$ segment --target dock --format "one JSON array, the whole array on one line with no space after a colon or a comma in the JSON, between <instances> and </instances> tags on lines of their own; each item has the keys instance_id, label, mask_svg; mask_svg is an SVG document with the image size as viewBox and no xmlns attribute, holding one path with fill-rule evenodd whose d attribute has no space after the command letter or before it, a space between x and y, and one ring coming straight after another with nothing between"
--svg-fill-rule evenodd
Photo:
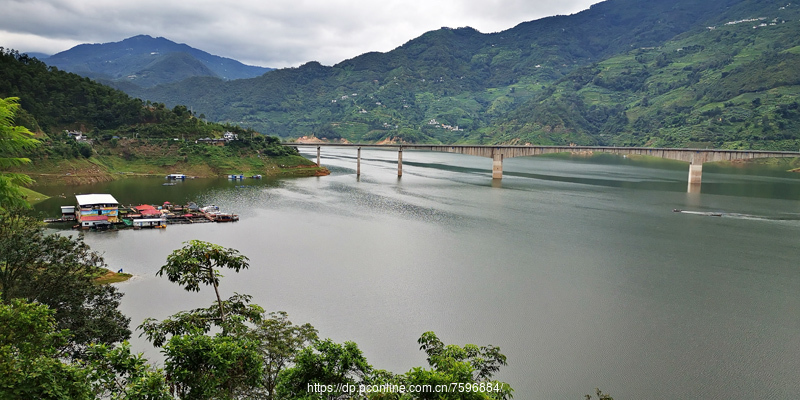
<instances>
[{"instance_id":1,"label":"dock","mask_svg":"<svg viewBox=\"0 0 800 400\"><path fill-rule=\"evenodd\" d=\"M219 207L213 205L199 208L193 201L186 205L174 205L167 201L160 205L152 205L148 204L136 205L107 204L102 207L87 207L79 202L88 195L78 195L79 207L69 206L61 206L62 216L58 218L49 218L44 220L45 223L78 223L72 227L78 229L105 230L114 229L165 229L168 225L179 224L190 224L214 222L234 222L240 220L237 214L220 212ZM113 221L109 220L109 215L114 216ZM103 223L90 223L96 220Z\"/></svg>"}]
</instances>

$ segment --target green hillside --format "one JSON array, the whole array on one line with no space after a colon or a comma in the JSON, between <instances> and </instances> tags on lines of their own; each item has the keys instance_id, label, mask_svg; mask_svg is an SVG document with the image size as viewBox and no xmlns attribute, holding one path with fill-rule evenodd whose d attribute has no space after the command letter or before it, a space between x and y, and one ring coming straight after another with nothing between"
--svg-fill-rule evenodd
<instances>
[{"instance_id":1,"label":"green hillside","mask_svg":"<svg viewBox=\"0 0 800 400\"><path fill-rule=\"evenodd\" d=\"M184 104L214 120L242 125L262 132L290 138L309 135L354 141L395 140L413 142L474 143L593 144L744 147L796 149L796 131L793 127L797 47L800 36L800 7L776 1L725 0L717 2L609 0L576 15L552 17L524 23L502 32L485 35L470 28L442 29L425 34L388 53L368 53L328 68L313 61L300 67L276 70L257 78L227 82L201 77L148 89L129 88L131 95L170 104Z\"/></svg>"},{"instance_id":2,"label":"green hillside","mask_svg":"<svg viewBox=\"0 0 800 400\"><path fill-rule=\"evenodd\" d=\"M161 174L165 172L182 172L198 176L208 176L241 173L272 175L311 175L322 173L313 163L299 155L296 149L282 146L277 138L262 135L235 125L208 122L182 105L169 108L162 103L143 102L122 92L70 73L64 72L15 51L0 49L0 98L19 97L21 108L13 123L28 127L43 144L31 153L21 155L32 159L33 163L20 168L20 172L32 175L41 182L56 178L61 181L83 182L112 179L115 172L133 172L139 174ZM199 139L222 139L226 133L234 134L238 139L227 142L225 146L213 146Z\"/></svg>"},{"instance_id":3,"label":"green hillside","mask_svg":"<svg viewBox=\"0 0 800 400\"><path fill-rule=\"evenodd\" d=\"M500 133L494 140L546 143L564 143L564 138L577 143L631 146L701 147L796 150L800 147L798 97L800 93L800 34L799 9L776 10L767 17L734 19L684 34L656 48L640 48L579 69L558 81L496 124ZM755 20L726 24L744 19Z\"/></svg>"}]
</instances>

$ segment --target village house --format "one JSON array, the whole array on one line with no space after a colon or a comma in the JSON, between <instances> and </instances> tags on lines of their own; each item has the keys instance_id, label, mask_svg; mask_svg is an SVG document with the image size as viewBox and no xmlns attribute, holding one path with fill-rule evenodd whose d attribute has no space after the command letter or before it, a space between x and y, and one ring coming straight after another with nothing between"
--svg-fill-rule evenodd
<instances>
[{"instance_id":1,"label":"village house","mask_svg":"<svg viewBox=\"0 0 800 400\"><path fill-rule=\"evenodd\" d=\"M226 131L223 135L223 139L225 139L227 141L238 140L238 135L233 133L229 131Z\"/></svg>"},{"instance_id":2,"label":"village house","mask_svg":"<svg viewBox=\"0 0 800 400\"><path fill-rule=\"evenodd\" d=\"M69 137L73 138L77 141L81 141L86 140L86 137L81 130L76 130L74 131L65 131L68 136Z\"/></svg>"}]
</instances>

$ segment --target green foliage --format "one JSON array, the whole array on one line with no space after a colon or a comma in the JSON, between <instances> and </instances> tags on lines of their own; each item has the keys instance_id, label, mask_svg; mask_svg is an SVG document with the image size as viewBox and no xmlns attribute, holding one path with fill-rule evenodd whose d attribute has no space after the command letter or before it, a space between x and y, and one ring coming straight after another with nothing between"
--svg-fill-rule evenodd
<instances>
[{"instance_id":1,"label":"green foliage","mask_svg":"<svg viewBox=\"0 0 800 400\"><path fill-rule=\"evenodd\" d=\"M9 96L19 97L22 108L35 118L37 125L46 132L53 132L65 128L80 129L81 125L101 129L113 129L122 125L136 123L144 114L141 101L133 99L123 93L108 87L98 84L74 74L67 73L48 66L36 59L12 50L0 49L0 97Z\"/></svg>"},{"instance_id":2,"label":"green foliage","mask_svg":"<svg viewBox=\"0 0 800 400\"><path fill-rule=\"evenodd\" d=\"M131 353L129 344L125 341L121 346L114 348L104 345L98 345L90 347L87 355L88 381L91 382L96 396L106 399L117 400L173 400L163 371L155 368L148 364L141 354L135 355Z\"/></svg>"},{"instance_id":3,"label":"green foliage","mask_svg":"<svg viewBox=\"0 0 800 400\"><path fill-rule=\"evenodd\" d=\"M269 314L269 318L263 318L250 333L257 343L263 365L260 383L266 398L271 399L275 398L275 391L280 373L286 368L293 363L296 356L299 351L318 339L317 330L309 324L295 325L288 320L288 314L284 312L274 312Z\"/></svg>"},{"instance_id":4,"label":"green foliage","mask_svg":"<svg viewBox=\"0 0 800 400\"><path fill-rule=\"evenodd\" d=\"M248 258L240 254L234 249L227 249L211 243L194 240L185 243L183 248L175 251L167 258L167 263L157 272L158 276L166 275L169 280L183 286L185 290L197 292L200 290L200 284L213 286L216 294L219 307L219 313L218 318L223 321L226 319L225 303L221 300L218 288L219 280L222 276L217 268L222 267L231 269L238 272L249 267Z\"/></svg>"},{"instance_id":5,"label":"green foliage","mask_svg":"<svg viewBox=\"0 0 800 400\"><path fill-rule=\"evenodd\" d=\"M157 347L163 346L168 340L170 336L205 334L209 333L214 326L222 329L223 334L242 334L248 330L244 322L257 322L261 320L264 310L257 305L249 304L252 296L235 294L228 299L217 303L209 307L179 312L160 322L152 318L145 319L139 328L150 342ZM220 317L220 304L226 313L224 319Z\"/></svg>"},{"instance_id":6,"label":"green foliage","mask_svg":"<svg viewBox=\"0 0 800 400\"><path fill-rule=\"evenodd\" d=\"M0 98L0 212L11 207L28 207L28 203L24 201L24 194L19 187L33 183L28 175L6 172L11 168L30 163L30 159L20 156L38 145L31 132L23 126L14 126L14 118L19 106L17 97Z\"/></svg>"},{"instance_id":7,"label":"green foliage","mask_svg":"<svg viewBox=\"0 0 800 400\"><path fill-rule=\"evenodd\" d=\"M426 399L511 399L513 390L508 384L492 380L493 375L503 366L507 365L506 356L501 353L499 348L490 345L479 347L470 343L462 347L455 345L444 345L433 332L425 332L418 341L426 355L431 369L414 368L405 375L405 381L412 385L420 385L432 387L444 385L449 387L464 388L469 385L470 390L462 390L452 391L444 395L435 392L419 393L415 398Z\"/></svg>"},{"instance_id":8,"label":"green foliage","mask_svg":"<svg viewBox=\"0 0 800 400\"><path fill-rule=\"evenodd\" d=\"M183 248L175 251L167 257L167 263L157 272L158 276L166 275L169 280L183 286L185 290L199 292L201 284L210 285L217 289L219 280L222 276L217 268L223 267L231 269L237 272L242 269L247 269L249 266L247 258L234 249L227 249L215 244L196 240L185 242Z\"/></svg>"},{"instance_id":9,"label":"green foliage","mask_svg":"<svg viewBox=\"0 0 800 400\"><path fill-rule=\"evenodd\" d=\"M163 373L149 366L141 355L132 355L127 342L113 350L103 344L90 346L82 362L69 362L64 358L69 352L69 343L73 341L68 330L58 330L53 310L42 304L32 303L22 299L13 299L6 303L0 303L0 398L11 400L46 399L58 399L69 400L88 399L165 400L172 399L168 392Z\"/></svg>"},{"instance_id":10,"label":"green foliage","mask_svg":"<svg viewBox=\"0 0 800 400\"><path fill-rule=\"evenodd\" d=\"M236 294L224 302L220 297L218 288L221 276L217 268L228 268L237 272L248 267L247 258L234 249L225 248L211 243L194 240L185 243L183 248L174 251L167 259L166 263L156 275L166 275L171 282L176 282L188 291L200 291L200 285L209 285L214 288L217 299L216 306L175 314L161 323L149 318L139 327L152 343L157 346L164 345L165 369L169 377L169 384L181 399L205 399L209 398L234 399L254 392L260 384L263 368L259 343L249 332L248 322L258 322L264 309L249 305L250 296ZM213 336L206 335L213 325L221 327L222 331Z\"/></svg>"},{"instance_id":11,"label":"green foliage","mask_svg":"<svg viewBox=\"0 0 800 400\"><path fill-rule=\"evenodd\" d=\"M87 347L94 343L111 344L124 340L130 337L129 320L118 309L122 295L115 286L95 284L94 279L106 271L104 260L84 243L81 237L71 237L45 233L43 225L34 218L19 212L0 214L0 282L3 302L16 298L23 298L50 306L53 310L58 329L71 331L67 355L76 358L84 357Z\"/></svg>"},{"instance_id":12,"label":"green foliage","mask_svg":"<svg viewBox=\"0 0 800 400\"><path fill-rule=\"evenodd\" d=\"M87 371L77 366L60 360L67 342L68 332L58 330L53 315L53 311L43 304L31 303L22 299L14 299L6 303L0 304L0 398L11 400L46 399L70 400L75 399L89 399L93 398L87 378Z\"/></svg>"},{"instance_id":13,"label":"green foliage","mask_svg":"<svg viewBox=\"0 0 800 400\"><path fill-rule=\"evenodd\" d=\"M184 335L172 337L164 348L165 360L165 370L178 397L182 399L236 399L242 392L247 393L251 388L258 385L261 375L261 361L257 342L246 338L217 335L212 337L201 335Z\"/></svg>"},{"instance_id":14,"label":"green foliage","mask_svg":"<svg viewBox=\"0 0 800 400\"><path fill-rule=\"evenodd\" d=\"M351 398L352 392L346 388L357 387L368 382L369 377L373 369L355 343L349 342L338 344L329 339L324 339L300 351L295 358L293 367L283 370L278 377L278 384L276 390L276 399L336 399Z\"/></svg>"}]
</instances>

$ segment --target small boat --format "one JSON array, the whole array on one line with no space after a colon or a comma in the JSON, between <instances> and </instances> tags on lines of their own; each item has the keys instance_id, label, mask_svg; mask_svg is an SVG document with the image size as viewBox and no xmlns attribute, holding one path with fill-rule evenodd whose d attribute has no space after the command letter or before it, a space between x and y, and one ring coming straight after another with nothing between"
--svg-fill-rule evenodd
<instances>
[{"instance_id":1,"label":"small boat","mask_svg":"<svg viewBox=\"0 0 800 400\"><path fill-rule=\"evenodd\" d=\"M172 182L166 182L168 183L163 183L162 186L174 186L177 184Z\"/></svg>"},{"instance_id":2,"label":"small boat","mask_svg":"<svg viewBox=\"0 0 800 400\"><path fill-rule=\"evenodd\" d=\"M254 175L250 177L253 179L261 179L262 177L262 175Z\"/></svg>"}]
</instances>

